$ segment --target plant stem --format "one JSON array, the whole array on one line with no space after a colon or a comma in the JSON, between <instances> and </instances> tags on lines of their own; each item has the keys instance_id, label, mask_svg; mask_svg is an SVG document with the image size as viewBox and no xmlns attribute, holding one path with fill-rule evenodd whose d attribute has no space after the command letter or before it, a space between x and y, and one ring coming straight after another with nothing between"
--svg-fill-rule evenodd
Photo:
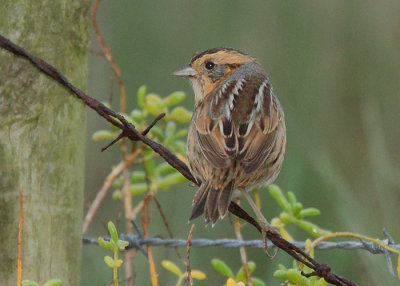
<instances>
[{"instance_id":1,"label":"plant stem","mask_svg":"<svg viewBox=\"0 0 400 286\"><path fill-rule=\"evenodd\" d=\"M114 265L113 270L113 277L114 283L113 281L114 286L118 286L118 267ZM115 264L118 260L118 250L116 249L114 249L114 262Z\"/></svg>"}]
</instances>

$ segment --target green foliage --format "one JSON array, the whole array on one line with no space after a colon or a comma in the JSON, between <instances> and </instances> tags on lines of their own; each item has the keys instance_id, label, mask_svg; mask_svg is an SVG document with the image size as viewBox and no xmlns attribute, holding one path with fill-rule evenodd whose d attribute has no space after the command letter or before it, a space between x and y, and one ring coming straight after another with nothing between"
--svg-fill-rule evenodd
<instances>
[{"instance_id":1,"label":"green foliage","mask_svg":"<svg viewBox=\"0 0 400 286\"><path fill-rule=\"evenodd\" d=\"M314 237L318 237L329 234L330 232L319 227L313 223L304 219L306 217L320 215L320 211L315 208L303 208L302 204L298 202L293 192L287 192L287 196L285 196L280 188L275 185L270 185L268 188L269 193L281 208L283 210L278 217L273 219L271 223L275 226L278 227L281 233L282 237L290 241L294 239L292 237L285 228L288 224L294 224L301 228ZM278 268L274 273L274 277L284 280L287 284L284 285L315 286L324 286L328 284L324 279L313 276L308 278L302 275L302 271L305 273L310 273L313 271L306 266L300 267L294 259L291 268L287 268L279 263ZM311 244L311 240L307 239L305 244L307 248ZM310 256L313 257L313 251L311 251Z\"/></svg>"},{"instance_id":2,"label":"green foliage","mask_svg":"<svg viewBox=\"0 0 400 286\"><path fill-rule=\"evenodd\" d=\"M98 245L113 252L113 257L107 256L104 257L104 261L107 266L113 269L113 276L114 286L118 286L118 268L122 265L123 261L118 258L118 252L124 250L129 244L129 242L125 241L119 239L117 230L114 224L110 220L108 223L108 230L111 238L108 242L101 237L98 238Z\"/></svg>"},{"instance_id":3,"label":"green foliage","mask_svg":"<svg viewBox=\"0 0 400 286\"><path fill-rule=\"evenodd\" d=\"M178 266L174 263L171 261L167 260L163 260L161 264L163 267L169 271L177 276L178 276L178 280L176 284L176 286L180 286L184 280L188 275L188 273L186 272L182 272ZM206 278L206 274L203 272L199 270L191 270L191 277L194 279L200 280L204 280Z\"/></svg>"},{"instance_id":4,"label":"green foliage","mask_svg":"<svg viewBox=\"0 0 400 286\"><path fill-rule=\"evenodd\" d=\"M323 279L316 276L308 277L302 276L300 268L297 262L293 260L292 268L287 268L281 264L278 265L278 270L275 271L273 275L276 278L281 279L289 283L287 285L311 286L324 286L329 284ZM304 266L302 271L307 274L312 272L312 270L306 266ZM305 244L307 249L311 243L311 240L307 239ZM313 250L310 254L311 257L314 257Z\"/></svg>"},{"instance_id":5,"label":"green foliage","mask_svg":"<svg viewBox=\"0 0 400 286\"><path fill-rule=\"evenodd\" d=\"M304 219L304 217L311 216L316 216L320 214L319 210L315 208L307 208L303 209L303 205L296 200L295 194L289 191L287 194L287 199L281 190L277 185L272 184L268 188L270 194L282 209L282 213L278 216L280 217L273 220L273 225L277 226L281 231L284 238L288 239L284 227L290 224L294 224L298 226L310 234L315 237L319 237L323 235L329 234L330 232L321 228L314 224Z\"/></svg>"},{"instance_id":6,"label":"green foliage","mask_svg":"<svg viewBox=\"0 0 400 286\"><path fill-rule=\"evenodd\" d=\"M215 258L211 260L211 263L215 270L217 270L219 273L228 278L234 278L234 275L232 271L228 265L223 261L219 259Z\"/></svg>"},{"instance_id":7,"label":"green foliage","mask_svg":"<svg viewBox=\"0 0 400 286\"><path fill-rule=\"evenodd\" d=\"M148 136L157 142L163 145L176 155L180 159L185 161L186 148L186 144L184 140L188 131L186 127L180 127L181 123L186 124L191 120L192 113L181 106L175 106L183 101L186 97L185 93L180 91L174 92L166 97L162 98L158 95L153 93L147 93L147 87L143 86L139 88L137 95L137 104L138 108L133 109L129 114L122 115L139 130L144 130L153 119L161 113L165 113L165 117L150 130ZM159 190L165 191L169 189L173 186L188 181L180 173L165 162L158 159L158 155L146 147L144 154L144 171L138 170L133 173L131 179L131 195L135 196L143 194L147 191L155 192ZM92 137L93 141L107 140L109 141L115 139L121 131L110 124L110 130L100 130L94 133ZM123 177L121 176L112 184L115 190L113 194L113 199L122 199L121 189L123 185ZM148 186L146 182L147 178L151 184Z\"/></svg>"},{"instance_id":8,"label":"green foliage","mask_svg":"<svg viewBox=\"0 0 400 286\"><path fill-rule=\"evenodd\" d=\"M224 276L228 278L227 283L227 285L241 285L240 282L245 282L243 283L247 284L247 281L243 267L242 267L237 271L236 275L234 275L232 269L223 261L219 259L215 258L211 260L211 263L214 269ZM261 279L253 277L251 277L252 284L255 286L265 286L266 284ZM250 261L248 263L249 272L252 273L254 272L256 268L256 264L254 262ZM240 283L235 283L238 282Z\"/></svg>"},{"instance_id":9,"label":"green foliage","mask_svg":"<svg viewBox=\"0 0 400 286\"><path fill-rule=\"evenodd\" d=\"M54 278L47 281L42 285L45 286L60 286L62 285L62 281L59 279ZM22 286L40 286L39 284L33 281L29 280L25 280L23 281L22 282Z\"/></svg>"}]
</instances>

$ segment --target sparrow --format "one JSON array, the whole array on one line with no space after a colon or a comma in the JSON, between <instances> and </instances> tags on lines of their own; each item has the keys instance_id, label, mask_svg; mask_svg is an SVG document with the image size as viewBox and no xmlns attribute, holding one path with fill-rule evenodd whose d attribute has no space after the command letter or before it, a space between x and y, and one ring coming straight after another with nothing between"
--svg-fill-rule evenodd
<instances>
[{"instance_id":1,"label":"sparrow","mask_svg":"<svg viewBox=\"0 0 400 286\"><path fill-rule=\"evenodd\" d=\"M189 79L193 87L195 99L195 106L188 133L187 144L187 155L188 167L200 186L193 199L193 206L190 221L204 213L206 223L210 222L214 225L219 218L223 218L227 213L232 198L241 193L245 196L262 224L264 231L273 230L261 213L247 192L256 186L270 184L277 178L283 162L286 142L286 130L283 109L274 93L269 79L261 65L256 59L246 53L230 48L214 48L194 55L189 64L174 72L173 75L184 77Z\"/></svg>"}]
</instances>

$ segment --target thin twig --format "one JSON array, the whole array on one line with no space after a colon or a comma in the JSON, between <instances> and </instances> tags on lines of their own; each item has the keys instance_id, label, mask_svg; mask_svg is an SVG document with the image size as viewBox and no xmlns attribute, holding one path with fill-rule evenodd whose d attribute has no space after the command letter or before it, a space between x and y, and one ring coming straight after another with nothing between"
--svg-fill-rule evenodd
<instances>
[{"instance_id":1,"label":"thin twig","mask_svg":"<svg viewBox=\"0 0 400 286\"><path fill-rule=\"evenodd\" d=\"M17 243L18 249L17 268L17 286L21 286L22 280L22 240L23 222L24 218L23 211L23 190L22 183L19 188L20 206L20 212L18 234L18 245Z\"/></svg>"},{"instance_id":2,"label":"thin twig","mask_svg":"<svg viewBox=\"0 0 400 286\"><path fill-rule=\"evenodd\" d=\"M186 259L187 277L188 280L191 286L193 286L193 279L191 275L190 257L190 253L191 243L193 233L195 226L195 224L192 224L187 240L186 252L187 254Z\"/></svg>"},{"instance_id":3,"label":"thin twig","mask_svg":"<svg viewBox=\"0 0 400 286\"><path fill-rule=\"evenodd\" d=\"M383 241L376 239L371 238L363 235L347 232L337 232L325 235L320 237L313 241L310 245L305 251L307 253L311 253L312 250L322 242L332 238L347 237L353 238L360 239L363 244L365 244L368 242L372 243L378 247L385 254L388 267L389 271L392 276L396 277L393 269L393 265L390 256L389 252L395 253L400 256L400 249L393 248L393 241L389 234L384 230L384 234L389 238L385 241ZM371 251L376 251L376 248Z\"/></svg>"},{"instance_id":4,"label":"thin twig","mask_svg":"<svg viewBox=\"0 0 400 286\"><path fill-rule=\"evenodd\" d=\"M152 198L155 203L162 218L164 224L166 228L170 238L171 238L172 240L173 236L171 229L164 213L162 209L161 205L156 196L153 196ZM183 261L182 257L179 252L178 248L176 246L175 251L178 257L181 261Z\"/></svg>"},{"instance_id":5,"label":"thin twig","mask_svg":"<svg viewBox=\"0 0 400 286\"><path fill-rule=\"evenodd\" d=\"M142 159L143 168L145 173L145 177L146 185L147 189L146 194L143 200L142 217L142 224L144 236L148 235L147 229L151 219L151 205L149 202L152 197L153 197L153 193L150 185L150 181L148 171L146 167L145 162L144 155ZM152 248L149 246L147 246L148 259L149 263L150 277L152 284L152 286L157 286L158 284L157 274L154 259L152 253ZM145 211L147 208L147 214Z\"/></svg>"},{"instance_id":6,"label":"thin twig","mask_svg":"<svg viewBox=\"0 0 400 286\"><path fill-rule=\"evenodd\" d=\"M391 245L387 245L386 243L379 240L380 239L375 239L362 235L349 232L337 232L329 234L320 237L313 241L309 247L306 251L308 253L320 243L323 241L333 238L343 237L347 237L354 238L370 242L372 242L377 245L383 249L384 249L397 254L400 255L400 250L392 247Z\"/></svg>"},{"instance_id":7,"label":"thin twig","mask_svg":"<svg viewBox=\"0 0 400 286\"><path fill-rule=\"evenodd\" d=\"M143 237L142 233L137 225L133 219L132 218L131 223L137 233L137 235L136 236L140 238L144 238ZM135 244L133 248L135 248L142 252L145 256L147 260L148 259L148 255L146 251L145 251L141 245L135 243L136 241L135 241L131 243ZM130 248L125 248L128 249Z\"/></svg>"},{"instance_id":8,"label":"thin twig","mask_svg":"<svg viewBox=\"0 0 400 286\"><path fill-rule=\"evenodd\" d=\"M139 148L133 153L128 156L125 161L120 162L111 172L106 178L103 185L99 191L98 191L94 200L90 206L84 220L82 233L83 232L84 235L87 231L92 221L107 193L109 189L114 181L121 173L124 169L126 165L128 165L133 162L133 161L143 150L143 148Z\"/></svg>"},{"instance_id":9,"label":"thin twig","mask_svg":"<svg viewBox=\"0 0 400 286\"><path fill-rule=\"evenodd\" d=\"M125 87L122 78L120 70L118 66L115 62L111 52L105 42L99 31L96 20L98 7L100 2L99 0L96 0L93 7L92 14L92 24L94 33L99 43L104 54L104 56L109 63L117 79L119 85L120 91L120 101L121 113L125 114L126 108L126 96Z\"/></svg>"},{"instance_id":10,"label":"thin twig","mask_svg":"<svg viewBox=\"0 0 400 286\"><path fill-rule=\"evenodd\" d=\"M244 246L243 246L239 248L239 249L243 271L244 271L248 286L252 286L251 276L250 273L248 265L248 260L246 250ZM241 232L241 228L242 228L240 219L236 216L234 219L234 227L236 238L240 241L244 240ZM240 198L237 198L237 202L239 205L240 201Z\"/></svg>"},{"instance_id":11,"label":"thin twig","mask_svg":"<svg viewBox=\"0 0 400 286\"><path fill-rule=\"evenodd\" d=\"M133 227L131 223L132 207L132 197L131 193L130 174L129 170L126 166L123 171L124 183L123 189L124 191L124 202L125 224L125 228L127 233L132 234L133 232ZM128 286L132 286L132 260L129 255L128 251L125 255L125 264L124 262L126 285ZM126 162L126 160L124 157L124 162Z\"/></svg>"},{"instance_id":12,"label":"thin twig","mask_svg":"<svg viewBox=\"0 0 400 286\"><path fill-rule=\"evenodd\" d=\"M148 225L150 222L150 210L149 210L151 206L148 202L151 196L147 195L146 195L143 201L142 215L142 219L143 235L145 238L148 237ZM158 286L158 281L156 269L154 259L152 252L152 249L150 245L147 245L147 250L149 266L151 283L152 286ZM146 213L146 209L147 211L147 216Z\"/></svg>"},{"instance_id":13,"label":"thin twig","mask_svg":"<svg viewBox=\"0 0 400 286\"><path fill-rule=\"evenodd\" d=\"M137 216L141 211L143 207L143 200L139 202L132 210L131 216L132 220L135 220Z\"/></svg>"}]
</instances>

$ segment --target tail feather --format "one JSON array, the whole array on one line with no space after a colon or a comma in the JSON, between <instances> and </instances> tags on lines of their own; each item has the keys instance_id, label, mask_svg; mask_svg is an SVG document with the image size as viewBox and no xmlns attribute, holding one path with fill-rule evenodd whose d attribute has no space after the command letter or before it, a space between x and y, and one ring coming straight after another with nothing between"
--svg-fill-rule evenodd
<instances>
[{"instance_id":1,"label":"tail feather","mask_svg":"<svg viewBox=\"0 0 400 286\"><path fill-rule=\"evenodd\" d=\"M218 207L219 216L222 217L224 217L227 213L230 203L232 199L233 189L233 181L231 181L219 192L217 201Z\"/></svg>"},{"instance_id":2,"label":"tail feather","mask_svg":"<svg viewBox=\"0 0 400 286\"><path fill-rule=\"evenodd\" d=\"M221 189L216 189L206 183L202 184L198 191L197 191L193 201L193 207L190 219L191 220L195 219L203 213L205 217L206 223L212 222L214 225L219 218L225 216L228 210L231 200L233 192L233 181L231 181Z\"/></svg>"},{"instance_id":3,"label":"tail feather","mask_svg":"<svg viewBox=\"0 0 400 286\"><path fill-rule=\"evenodd\" d=\"M209 184L203 183L197 191L193 200L193 208L189 219L190 221L196 218L202 214L203 214L207 196L208 190L208 185Z\"/></svg>"},{"instance_id":4,"label":"tail feather","mask_svg":"<svg viewBox=\"0 0 400 286\"><path fill-rule=\"evenodd\" d=\"M204 212L206 223L212 222L214 224L218 219L219 218L217 204L218 190L211 187L208 191L207 198L205 203Z\"/></svg>"}]
</instances>

